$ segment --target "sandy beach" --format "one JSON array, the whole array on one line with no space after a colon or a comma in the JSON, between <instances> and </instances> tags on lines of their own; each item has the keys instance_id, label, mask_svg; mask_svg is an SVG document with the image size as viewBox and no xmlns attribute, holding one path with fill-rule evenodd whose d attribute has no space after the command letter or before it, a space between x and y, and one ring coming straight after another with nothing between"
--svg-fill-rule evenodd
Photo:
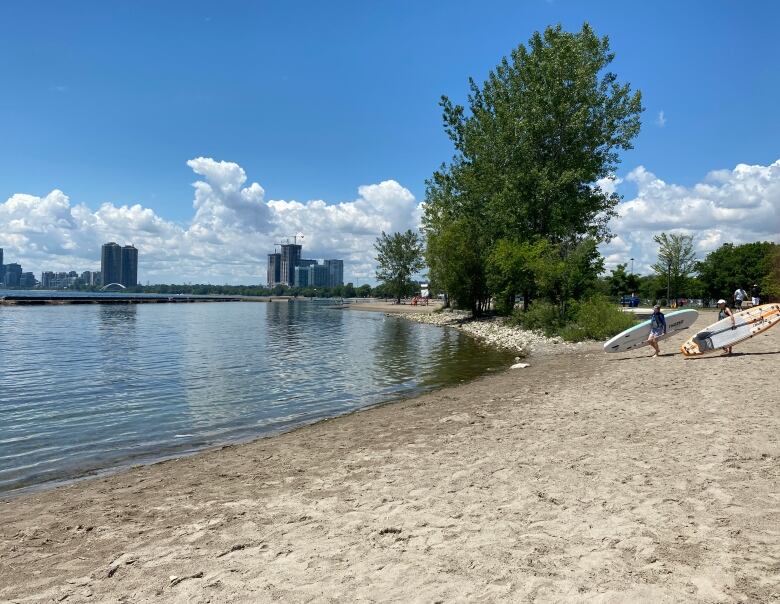
<instances>
[{"instance_id":1,"label":"sandy beach","mask_svg":"<svg viewBox=\"0 0 780 604\"><path fill-rule=\"evenodd\" d=\"M721 602L771 602L780 600L780 374L780 329L774 329L735 348L735 356L685 360L676 352L690 331L662 343L663 357L650 360L648 349L621 355L605 355L595 343L577 352L529 358L531 367L503 372L431 394L326 421L271 438L225 448L0 502L0 601L21 602ZM706 313L696 327L712 321Z\"/></svg>"},{"instance_id":2,"label":"sandy beach","mask_svg":"<svg viewBox=\"0 0 780 604\"><path fill-rule=\"evenodd\" d=\"M391 301L384 301L377 299L368 301L352 303L344 307L347 309L374 312L379 312L399 314L404 313L429 313L441 308L444 304L438 300L430 301L428 305L421 304L415 305L408 301L400 304L396 304Z\"/></svg>"}]
</instances>

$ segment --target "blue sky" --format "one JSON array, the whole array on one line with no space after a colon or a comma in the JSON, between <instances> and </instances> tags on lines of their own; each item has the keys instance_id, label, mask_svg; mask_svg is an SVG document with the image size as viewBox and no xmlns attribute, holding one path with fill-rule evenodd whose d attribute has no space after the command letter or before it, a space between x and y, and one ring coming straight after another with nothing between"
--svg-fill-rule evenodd
<instances>
[{"instance_id":1,"label":"blue sky","mask_svg":"<svg viewBox=\"0 0 780 604\"><path fill-rule=\"evenodd\" d=\"M186 227L193 218L193 172L186 162L198 156L236 163L265 190L264 200L324 200L329 204L357 200L359 186L395 181L421 202L426 178L452 151L442 130L438 102L441 93L463 101L469 75L480 81L501 58L536 31L556 22L575 30L587 19L599 34L609 36L617 57L612 70L642 92L646 109L642 133L619 169L620 191L628 199L637 194L637 180L625 177L640 165L666 183L693 188L712 170L733 170L739 163L768 166L779 159L780 47L777 42L780 3L693 2L689 3L564 2L547 2L261 2L33 2L0 4L0 75L0 201L21 193L40 197L61 189L73 204L96 210L102 203L140 205L164 219ZM25 256L19 239L0 241ZM238 276L214 274L214 279L236 280Z\"/></svg>"}]
</instances>

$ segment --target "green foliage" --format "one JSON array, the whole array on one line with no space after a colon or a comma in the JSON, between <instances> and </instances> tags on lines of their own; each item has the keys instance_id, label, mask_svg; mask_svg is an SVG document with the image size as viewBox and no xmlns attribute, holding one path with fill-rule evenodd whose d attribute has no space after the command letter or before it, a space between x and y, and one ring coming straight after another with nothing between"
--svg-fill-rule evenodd
<instances>
[{"instance_id":1,"label":"green foliage","mask_svg":"<svg viewBox=\"0 0 780 604\"><path fill-rule=\"evenodd\" d=\"M566 246L559 246L551 248L540 264L537 276L537 283L540 295L558 306L562 316L566 315L568 303L573 300L579 300L594 290L598 281L598 276L603 270L603 258L598 251L596 239L587 238L570 247Z\"/></svg>"},{"instance_id":2,"label":"green foliage","mask_svg":"<svg viewBox=\"0 0 780 604\"><path fill-rule=\"evenodd\" d=\"M529 330L539 330L551 337L558 334L561 329L566 325L565 317L562 317L559 309L556 305L544 300L538 300L530 304L527 310L515 310L509 320L509 324L517 325Z\"/></svg>"},{"instance_id":3,"label":"green foliage","mask_svg":"<svg viewBox=\"0 0 780 604\"><path fill-rule=\"evenodd\" d=\"M767 300L780 298L780 276L777 268L780 263L780 245L767 242L756 242L741 245L725 244L708 255L703 261L698 263L696 267L704 295L711 299L725 298L729 300L738 286L748 291L754 283L761 287L762 297Z\"/></svg>"},{"instance_id":4,"label":"green foliage","mask_svg":"<svg viewBox=\"0 0 780 604\"><path fill-rule=\"evenodd\" d=\"M656 275L643 275L638 278L638 294L641 299L645 301L649 300L653 304L661 298L666 296L666 279L659 277Z\"/></svg>"},{"instance_id":5,"label":"green foliage","mask_svg":"<svg viewBox=\"0 0 780 604\"><path fill-rule=\"evenodd\" d=\"M514 306L516 294L522 294L525 302L535 293L537 278L542 269L544 258L550 254L552 246L545 240L539 240L534 243L502 239L497 242L488 256L487 263L487 285L494 294L496 301L496 310L501 314L510 314Z\"/></svg>"},{"instance_id":6,"label":"green foliage","mask_svg":"<svg viewBox=\"0 0 780 604\"><path fill-rule=\"evenodd\" d=\"M457 152L451 163L440 168L427 183L423 223L428 245L426 255L433 285L448 292L460 305L479 313L493 294L503 312L512 307L514 294L522 293L526 302L544 288L559 304L582 296L587 287L597 285L579 260L587 259L591 267L598 263L579 246L585 240L595 253L595 245L608 236L607 224L620 197L593 184L616 171L619 150L630 149L640 127L641 96L607 70L614 57L607 38L599 38L586 23L578 33L564 32L559 25L534 34L526 45L520 45L490 73L481 87L471 80L467 109L442 97L444 127ZM535 245L550 246L537 271L532 270Z\"/></svg>"},{"instance_id":7,"label":"green foliage","mask_svg":"<svg viewBox=\"0 0 780 604\"><path fill-rule=\"evenodd\" d=\"M489 296L485 272L485 247L479 244L476 224L470 221L462 219L451 222L436 231L429 231L426 252L426 258L432 286L448 293L454 307L471 310L477 316L487 307Z\"/></svg>"},{"instance_id":8,"label":"green foliage","mask_svg":"<svg viewBox=\"0 0 780 604\"><path fill-rule=\"evenodd\" d=\"M639 288L639 277L634 274L630 274L626 272L627 264L619 264L611 271L611 275L607 279L610 295L617 297L637 292Z\"/></svg>"},{"instance_id":9,"label":"green foliage","mask_svg":"<svg viewBox=\"0 0 780 604\"><path fill-rule=\"evenodd\" d=\"M619 307L604 296L594 296L585 300L569 304L565 314L561 314L559 307L549 302L540 300L533 303L527 311L515 311L510 320L510 324L516 324L528 329L540 330L548 336L561 336L565 341L605 340L634 325L636 321L634 314L622 312Z\"/></svg>"},{"instance_id":10,"label":"green foliage","mask_svg":"<svg viewBox=\"0 0 780 604\"><path fill-rule=\"evenodd\" d=\"M398 302L405 293L412 276L424 268L424 264L422 260L423 249L422 242L419 235L411 230L408 230L404 233L396 233L389 235L384 232L377 239L374 246L377 253L376 260L378 264L376 275L377 279L386 285L388 289L396 298Z\"/></svg>"},{"instance_id":11,"label":"green foliage","mask_svg":"<svg viewBox=\"0 0 780 604\"><path fill-rule=\"evenodd\" d=\"M696 258L693 246L693 237L688 235L662 233L654 237L654 241L659 244L658 262L651 266L657 276L666 281L666 300L673 300L684 294L687 287L689 278L696 266Z\"/></svg>"},{"instance_id":12,"label":"green foliage","mask_svg":"<svg viewBox=\"0 0 780 604\"><path fill-rule=\"evenodd\" d=\"M575 304L573 311L574 320L572 325L576 328L572 334L561 333L561 336L570 341L579 341L585 339L600 340L606 340L632 326L637 322L634 314L621 311L615 304L606 298L595 296L589 299ZM582 337L575 337L578 333Z\"/></svg>"}]
</instances>

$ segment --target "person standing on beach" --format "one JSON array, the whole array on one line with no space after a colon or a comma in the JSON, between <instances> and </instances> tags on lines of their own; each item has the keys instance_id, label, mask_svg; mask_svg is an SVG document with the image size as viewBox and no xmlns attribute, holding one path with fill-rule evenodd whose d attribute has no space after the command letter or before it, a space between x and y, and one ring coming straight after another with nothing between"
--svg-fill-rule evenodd
<instances>
[{"instance_id":1,"label":"person standing on beach","mask_svg":"<svg viewBox=\"0 0 780 604\"><path fill-rule=\"evenodd\" d=\"M741 311L743 302L747 297L747 293L741 288L737 288L734 293L734 298L735 308L739 311Z\"/></svg>"},{"instance_id":2,"label":"person standing on beach","mask_svg":"<svg viewBox=\"0 0 780 604\"><path fill-rule=\"evenodd\" d=\"M655 351L651 358L657 358L660 354L660 350L657 341L658 338L666 334L667 328L665 318L658 304L653 307L653 314L651 318L651 329L648 341Z\"/></svg>"},{"instance_id":3,"label":"person standing on beach","mask_svg":"<svg viewBox=\"0 0 780 604\"><path fill-rule=\"evenodd\" d=\"M760 288L757 284L753 284L751 290L752 306L756 306L760 305Z\"/></svg>"},{"instance_id":4,"label":"person standing on beach","mask_svg":"<svg viewBox=\"0 0 780 604\"><path fill-rule=\"evenodd\" d=\"M736 328L736 325L733 313L728 307L726 301L723 299L719 299L717 305L718 303L718 321L725 319L727 317L731 317L732 330ZM724 356L732 355L732 346L727 346L723 348L724 352Z\"/></svg>"}]
</instances>

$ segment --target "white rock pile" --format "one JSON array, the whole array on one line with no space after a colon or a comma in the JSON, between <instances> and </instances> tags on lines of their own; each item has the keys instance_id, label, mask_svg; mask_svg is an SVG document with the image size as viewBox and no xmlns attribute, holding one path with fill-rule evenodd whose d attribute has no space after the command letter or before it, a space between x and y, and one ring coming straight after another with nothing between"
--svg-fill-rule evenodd
<instances>
[{"instance_id":1,"label":"white rock pile","mask_svg":"<svg viewBox=\"0 0 780 604\"><path fill-rule=\"evenodd\" d=\"M387 313L392 316L397 316L416 322L452 327L470 335L489 345L499 348L512 351L524 356L531 354L543 354L577 349L580 345L566 342L558 337L548 338L542 332L527 330L506 324L506 319L502 317L494 317L472 320L469 312L448 310L440 312L415 314L393 313Z\"/></svg>"}]
</instances>

